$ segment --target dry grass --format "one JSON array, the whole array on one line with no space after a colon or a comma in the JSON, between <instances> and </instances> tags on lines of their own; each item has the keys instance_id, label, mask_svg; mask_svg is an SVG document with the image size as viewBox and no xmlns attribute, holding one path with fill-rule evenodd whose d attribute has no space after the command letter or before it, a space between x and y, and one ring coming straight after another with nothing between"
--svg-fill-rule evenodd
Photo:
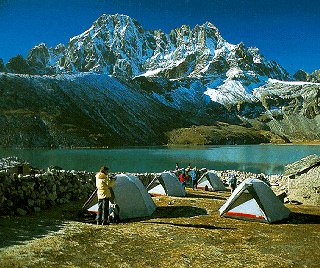
<instances>
[{"instance_id":1,"label":"dry grass","mask_svg":"<svg viewBox=\"0 0 320 268\"><path fill-rule=\"evenodd\" d=\"M77 212L83 203L79 202L31 216L19 217L0 217L0 267L319 267L320 259L320 207L289 206L293 214L291 218L285 222L273 225L229 219L220 217L217 211L229 195L229 193L211 193L198 190L194 191L188 189L188 196L184 198L160 197L154 199L158 207L153 216L149 218L132 220L115 225L103 226L96 226L91 218L78 216Z\"/></svg>"},{"instance_id":2,"label":"dry grass","mask_svg":"<svg viewBox=\"0 0 320 268\"><path fill-rule=\"evenodd\" d=\"M168 140L168 144L173 145L203 145L236 144L249 144L272 143L285 143L289 141L271 132L266 130L262 130L251 127L247 127L239 125L234 125L226 123L221 122L217 122L213 125L207 126L193 126L189 128L178 128L171 131L167 132Z\"/></svg>"}]
</instances>

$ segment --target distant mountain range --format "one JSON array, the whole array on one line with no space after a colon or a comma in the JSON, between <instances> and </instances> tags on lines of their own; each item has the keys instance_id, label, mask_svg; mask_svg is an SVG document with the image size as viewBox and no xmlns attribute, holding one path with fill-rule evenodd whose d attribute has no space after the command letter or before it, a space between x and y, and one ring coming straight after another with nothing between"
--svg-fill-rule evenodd
<instances>
[{"instance_id":1,"label":"distant mountain range","mask_svg":"<svg viewBox=\"0 0 320 268\"><path fill-rule=\"evenodd\" d=\"M6 64L0 61L0 124L1 128L0 141L3 146L36 147L138 145L148 145L172 143L185 144L222 144L272 142L283 142L301 140L320 140L320 105L319 101L320 71L308 74L301 70L292 76L276 62L267 60L257 48L247 47L242 43L235 45L229 43L221 37L218 29L210 22L195 26L192 30L188 25L172 30L168 35L161 30L145 31L138 22L127 16L118 14L100 16L87 31L70 39L67 45L60 44L54 48L48 48L43 42L30 50L26 59L19 55L13 58Z\"/></svg>"}]
</instances>

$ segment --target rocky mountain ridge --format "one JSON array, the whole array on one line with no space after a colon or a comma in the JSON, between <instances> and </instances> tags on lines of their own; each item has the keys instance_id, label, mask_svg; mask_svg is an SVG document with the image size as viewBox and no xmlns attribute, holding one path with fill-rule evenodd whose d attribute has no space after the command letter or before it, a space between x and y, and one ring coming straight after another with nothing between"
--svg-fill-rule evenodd
<instances>
[{"instance_id":1,"label":"rocky mountain ridge","mask_svg":"<svg viewBox=\"0 0 320 268\"><path fill-rule=\"evenodd\" d=\"M295 80L300 81L311 82L316 83L320 83L320 70L316 70L314 71L310 74L300 69L294 75Z\"/></svg>"},{"instance_id":2,"label":"rocky mountain ridge","mask_svg":"<svg viewBox=\"0 0 320 268\"><path fill-rule=\"evenodd\" d=\"M162 30L145 31L138 22L127 16L126 15L104 15L97 19L87 31L70 39L68 44L49 48L42 43L31 49L26 59L21 56L17 56L1 67L5 73L0 74L0 123L3 130L0 136L2 146L20 146L24 147L45 146L93 146L162 144L172 140L171 131L175 129L202 126L224 126L224 130L219 135L226 136L225 133L239 128L227 127L234 125L244 128L243 137L248 131L256 134L246 141L269 142L275 140L287 141L320 139L319 108L319 84L303 82L284 82L292 79L286 70L274 61L270 61L260 54L258 48L247 48L243 43L232 45L222 38L217 28L211 23L207 22L192 29L185 25L166 34ZM225 140L206 138L209 144ZM244 143L238 138L229 141L231 143Z\"/></svg>"},{"instance_id":3,"label":"rocky mountain ridge","mask_svg":"<svg viewBox=\"0 0 320 268\"><path fill-rule=\"evenodd\" d=\"M166 34L162 30L148 31L144 30L138 22L128 16L116 14L117 15L103 15L94 22L90 29L79 35L71 38L67 46L60 44L54 48L49 48L43 43L31 49L27 57L27 63L37 71L43 72L45 68L49 69L53 72L90 72L90 71L118 76L124 75L131 78L138 75L155 75L162 76L172 79L177 79L187 77L209 77L216 76L233 68L239 67L244 71L253 71L259 75L282 80L289 78L289 74L279 65L275 62L266 60L259 52L258 48L246 48L243 43L233 45L224 40L215 26L208 21L202 25L196 25L192 30L189 26L184 25ZM177 71L183 67L189 69L182 72Z\"/></svg>"}]
</instances>

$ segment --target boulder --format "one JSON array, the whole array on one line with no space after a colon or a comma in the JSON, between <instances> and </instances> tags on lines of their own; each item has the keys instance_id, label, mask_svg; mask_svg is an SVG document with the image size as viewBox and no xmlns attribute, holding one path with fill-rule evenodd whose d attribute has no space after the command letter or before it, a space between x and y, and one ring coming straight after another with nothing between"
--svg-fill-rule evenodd
<instances>
[{"instance_id":1,"label":"boulder","mask_svg":"<svg viewBox=\"0 0 320 268\"><path fill-rule=\"evenodd\" d=\"M301 174L306 171L318 165L320 165L320 156L316 155L310 155L304 158L291 164L286 165L285 168L284 172L284 176L292 176Z\"/></svg>"},{"instance_id":2,"label":"boulder","mask_svg":"<svg viewBox=\"0 0 320 268\"><path fill-rule=\"evenodd\" d=\"M310 155L296 162L286 166L284 174L287 179L287 197L290 202L296 201L301 204L310 205L320 205L320 157L316 155Z\"/></svg>"}]
</instances>

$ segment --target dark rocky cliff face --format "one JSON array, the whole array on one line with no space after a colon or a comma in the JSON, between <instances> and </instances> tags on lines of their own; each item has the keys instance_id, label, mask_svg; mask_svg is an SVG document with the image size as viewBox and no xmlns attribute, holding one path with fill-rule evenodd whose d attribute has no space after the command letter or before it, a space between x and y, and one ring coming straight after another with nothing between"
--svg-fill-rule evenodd
<instances>
[{"instance_id":1,"label":"dark rocky cliff face","mask_svg":"<svg viewBox=\"0 0 320 268\"><path fill-rule=\"evenodd\" d=\"M303 81L316 83L320 83L320 70L316 70L309 74L306 72L302 70L298 70L293 76L295 80L299 81Z\"/></svg>"},{"instance_id":2,"label":"dark rocky cliff face","mask_svg":"<svg viewBox=\"0 0 320 268\"><path fill-rule=\"evenodd\" d=\"M257 90L256 95L261 99L255 102L240 102L230 106L212 102L204 98L185 96L179 99L169 93L181 85L172 81L141 78L133 80L131 84L125 85L117 79L105 75L93 74L77 75L63 75L54 77L2 74L0 78L0 122L1 128L0 141L2 146L35 147L105 146L126 145L150 145L171 143L184 144L239 144L269 142L285 142L299 140L320 140L319 107L319 86L309 85L302 86L271 84Z\"/></svg>"},{"instance_id":3,"label":"dark rocky cliff face","mask_svg":"<svg viewBox=\"0 0 320 268\"><path fill-rule=\"evenodd\" d=\"M270 83L256 91L261 93L260 98L262 104L266 110L264 117L265 124L269 127L272 132L285 136L292 141L299 140L320 140L320 127L319 123L320 117L320 104L319 100L320 94L320 86L316 84L274 83Z\"/></svg>"},{"instance_id":4,"label":"dark rocky cliff face","mask_svg":"<svg viewBox=\"0 0 320 268\"><path fill-rule=\"evenodd\" d=\"M44 146L90 146L125 145L141 145L158 144L164 142L164 130L177 124L172 119L179 120L179 115L175 116L173 109L164 109L163 105L157 103L149 97L121 84L118 80L105 76L88 74L86 75L71 78L63 76L57 78L37 76L0 75L0 92L1 96L0 113L1 134L0 139L2 146L19 146L23 147Z\"/></svg>"},{"instance_id":5,"label":"dark rocky cliff face","mask_svg":"<svg viewBox=\"0 0 320 268\"><path fill-rule=\"evenodd\" d=\"M178 107L165 105L158 97L153 97L153 90L157 91L155 87L158 86L158 93L163 93L163 98L168 98L168 102L173 101L167 93L166 88L162 88L163 83L161 79L157 84L152 81L147 82L138 79L126 84L106 75L96 74L43 76L0 74L0 125L2 130L0 134L0 142L2 146L35 147L106 146L139 145L148 145L163 144L167 142L166 132L175 128L184 127L194 124L210 124L216 120L239 121L235 114L230 114L222 105L207 103L204 99L200 99L195 103L187 98L181 100L189 105L182 109ZM169 88L174 88L172 84L168 83Z\"/></svg>"}]
</instances>

